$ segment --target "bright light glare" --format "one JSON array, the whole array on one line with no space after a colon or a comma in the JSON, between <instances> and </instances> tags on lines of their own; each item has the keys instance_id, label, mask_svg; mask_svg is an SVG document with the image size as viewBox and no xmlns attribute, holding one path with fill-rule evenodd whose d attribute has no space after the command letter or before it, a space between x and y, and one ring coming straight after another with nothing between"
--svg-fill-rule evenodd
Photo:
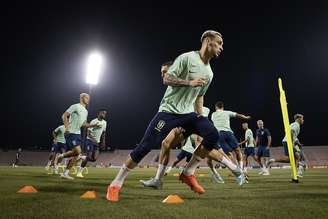
<instances>
[{"instance_id":1,"label":"bright light glare","mask_svg":"<svg viewBox=\"0 0 328 219\"><path fill-rule=\"evenodd\" d=\"M87 73L86 78L86 83L89 84L96 85L98 82L99 76L101 73L103 69L103 58L101 54L97 52L94 52L89 55L87 62L86 73Z\"/></svg>"}]
</instances>

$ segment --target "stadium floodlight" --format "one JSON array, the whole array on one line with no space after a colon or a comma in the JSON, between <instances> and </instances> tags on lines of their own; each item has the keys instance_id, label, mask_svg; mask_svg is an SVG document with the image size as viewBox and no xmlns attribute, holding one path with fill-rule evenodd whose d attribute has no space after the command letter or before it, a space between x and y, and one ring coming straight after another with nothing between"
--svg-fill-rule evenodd
<instances>
[{"instance_id":1,"label":"stadium floodlight","mask_svg":"<svg viewBox=\"0 0 328 219\"><path fill-rule=\"evenodd\" d=\"M101 73L103 70L104 65L103 60L103 56L98 52L92 52L89 56L87 61L86 72L86 83L90 85L95 85L98 83L99 77Z\"/></svg>"}]
</instances>

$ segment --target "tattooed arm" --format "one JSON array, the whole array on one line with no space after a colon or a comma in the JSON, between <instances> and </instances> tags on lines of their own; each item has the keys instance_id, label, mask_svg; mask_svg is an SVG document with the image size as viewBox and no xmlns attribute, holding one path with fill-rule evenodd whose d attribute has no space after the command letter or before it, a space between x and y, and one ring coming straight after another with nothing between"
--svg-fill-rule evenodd
<instances>
[{"instance_id":1,"label":"tattooed arm","mask_svg":"<svg viewBox=\"0 0 328 219\"><path fill-rule=\"evenodd\" d=\"M189 86L196 87L201 86L205 84L205 80L201 78L196 79L192 80L187 80L181 79L169 74L165 74L163 81L164 85L180 87L185 87Z\"/></svg>"}]
</instances>

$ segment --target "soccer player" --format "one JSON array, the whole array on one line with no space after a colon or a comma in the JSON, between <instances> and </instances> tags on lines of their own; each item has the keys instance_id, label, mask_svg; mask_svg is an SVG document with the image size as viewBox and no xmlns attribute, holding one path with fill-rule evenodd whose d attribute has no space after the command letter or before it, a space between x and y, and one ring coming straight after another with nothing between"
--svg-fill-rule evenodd
<instances>
[{"instance_id":1,"label":"soccer player","mask_svg":"<svg viewBox=\"0 0 328 219\"><path fill-rule=\"evenodd\" d=\"M165 84L169 85L160 104L159 112L155 116L150 123L141 142L131 153L110 185L108 186L106 198L110 201L114 202L119 200L119 193L124 181L131 169L135 168L140 161L147 155L154 146L163 145L163 140L167 137L171 130L180 127L185 130L184 137L187 137L192 134L196 134L204 138L201 145L197 147L192 158L179 177L180 180L190 186L192 190L200 194L206 192L199 184L195 178L194 173L201 160L207 157L211 157L216 161L220 161L224 163L235 172L242 185L244 182L244 175L234 164L216 149L216 143L219 137L217 131L208 119L202 116L203 102L203 98L213 78L213 74L209 62L212 58L217 57L223 50L223 40L221 34L215 31L207 31L202 34L201 41L202 45L200 51L194 51L182 54L177 58L164 77ZM158 170L163 177L167 166L160 163ZM161 151L160 161L163 155Z\"/></svg>"},{"instance_id":2,"label":"soccer player","mask_svg":"<svg viewBox=\"0 0 328 219\"><path fill-rule=\"evenodd\" d=\"M78 159L78 158L81 153L81 127L89 128L98 126L98 124L91 125L87 123L87 118L88 112L86 108L88 104L90 99L89 94L85 93L80 93L80 103L74 104L67 109L62 116L63 121L65 129L66 148L69 150L64 153L59 155L55 161L55 166L64 158L71 158L68 163L64 171L60 176L63 178L71 180L75 178L69 176L69 171L74 165Z\"/></svg>"},{"instance_id":3,"label":"soccer player","mask_svg":"<svg viewBox=\"0 0 328 219\"><path fill-rule=\"evenodd\" d=\"M242 127L245 132L245 139L239 144L245 144L244 155L245 166L245 170L247 173L247 168L249 163L248 160L249 157L252 157L257 163L257 160L255 156L255 151L254 138L252 130L249 127L247 122L246 122L242 124Z\"/></svg>"},{"instance_id":4,"label":"soccer player","mask_svg":"<svg viewBox=\"0 0 328 219\"><path fill-rule=\"evenodd\" d=\"M58 126L52 133L53 139L53 143L49 157L48 163L47 164L45 168L47 171L52 165L53 169L53 173L54 171L57 175L58 173L58 167L54 165L55 158L60 154L65 152L66 144L65 135L64 137L65 129L64 125L60 125L62 126Z\"/></svg>"},{"instance_id":5,"label":"soccer player","mask_svg":"<svg viewBox=\"0 0 328 219\"><path fill-rule=\"evenodd\" d=\"M268 168L266 167L266 163L267 163L270 156L270 149L272 141L271 135L270 131L266 128L264 128L264 123L262 120L258 120L257 123L258 128L256 131L256 137L255 144L257 147L257 160L262 170L258 173L261 175L270 175Z\"/></svg>"},{"instance_id":6,"label":"soccer player","mask_svg":"<svg viewBox=\"0 0 328 219\"><path fill-rule=\"evenodd\" d=\"M218 101L215 105L216 111L213 113L211 118L213 122L219 133L219 144L222 148L226 148L226 151L234 151L240 168L243 169L243 159L242 152L239 145L238 141L235 136L230 126L230 118L237 118L245 120L248 120L252 118L249 116L245 116L245 115L230 111L224 110L224 104L222 101Z\"/></svg>"},{"instance_id":7,"label":"soccer player","mask_svg":"<svg viewBox=\"0 0 328 219\"><path fill-rule=\"evenodd\" d=\"M108 112L104 109L102 109L98 111L98 116L90 122L90 125L98 125L97 127L93 127L88 129L87 138L85 142L85 145L87 149L87 156L85 156L81 159L83 160L77 172L77 177L82 178L84 177L82 173L88 162L94 162L98 159L100 150L99 147L101 142L103 148L105 148L105 140L107 123L105 119Z\"/></svg>"},{"instance_id":8,"label":"soccer player","mask_svg":"<svg viewBox=\"0 0 328 219\"><path fill-rule=\"evenodd\" d=\"M18 163L20 162L20 158L22 151L22 150L20 147L16 153L15 160L12 165L14 168L18 167Z\"/></svg>"},{"instance_id":9,"label":"soccer player","mask_svg":"<svg viewBox=\"0 0 328 219\"><path fill-rule=\"evenodd\" d=\"M299 166L299 162L301 157L301 151L300 147L302 147L302 145L299 140L298 137L300 133L300 128L302 127L300 126L304 124L304 116L301 114L295 114L294 117L294 122L290 124L291 133L293 146L293 150L295 159L295 163L296 167L298 167L297 175L298 177L302 177L302 167ZM270 166L274 162L286 163L290 163L287 143L287 139L286 135L282 141L282 142L284 150L284 156L280 158L276 159L270 159L270 160L267 165Z\"/></svg>"},{"instance_id":10,"label":"soccer player","mask_svg":"<svg viewBox=\"0 0 328 219\"><path fill-rule=\"evenodd\" d=\"M177 155L177 159L173 162L172 166L167 168L164 175L167 175L171 170L173 168L180 162L184 159L188 162L190 161L197 145L201 143L199 136L193 134L189 137L183 141L184 143L179 154ZM161 189L163 184L161 178L163 177L159 174L155 174L157 175L155 177L145 181L146 180L140 180L140 181L145 187L149 187L157 189ZM219 183L225 183L220 175L216 170L212 164L212 162L208 164L211 170L211 173L214 180ZM203 116L207 118L210 112L209 108L205 107L203 107ZM168 136L170 136L171 132L181 133L179 134L183 137L182 133L185 131L181 128L176 128L177 131L173 130L170 132ZM171 145L170 148L171 148L175 145ZM164 141L166 140L165 138Z\"/></svg>"}]
</instances>

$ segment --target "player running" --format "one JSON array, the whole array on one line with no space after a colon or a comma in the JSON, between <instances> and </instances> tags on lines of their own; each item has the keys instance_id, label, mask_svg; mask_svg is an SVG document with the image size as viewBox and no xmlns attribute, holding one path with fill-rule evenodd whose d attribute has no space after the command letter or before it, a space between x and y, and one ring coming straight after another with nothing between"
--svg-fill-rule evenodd
<instances>
[{"instance_id":1,"label":"player running","mask_svg":"<svg viewBox=\"0 0 328 219\"><path fill-rule=\"evenodd\" d=\"M294 122L290 124L291 134L293 146L293 150L295 159L295 163L296 167L298 167L297 175L298 177L302 177L302 173L303 165L301 168L299 165L300 160L301 156L301 149L302 145L299 140L298 137L300 133L300 129L301 127L304 123L304 116L301 114L295 114L294 117ZM275 162L286 163L290 163L287 143L287 139L286 135L282 141L282 142L284 150L284 156L277 159L270 159L267 165L270 166Z\"/></svg>"},{"instance_id":2,"label":"player running","mask_svg":"<svg viewBox=\"0 0 328 219\"><path fill-rule=\"evenodd\" d=\"M252 117L248 116L238 113L230 111L225 110L224 108L224 104L222 101L218 101L215 105L216 111L213 113L211 118L213 122L219 133L219 140L218 145L219 143L220 147L224 149L224 151L229 152L233 151L235 154L240 168L242 169L244 168L243 161L242 151L241 150L238 141L235 136L230 126L230 119L233 118L237 118L245 120L250 120L251 118Z\"/></svg>"},{"instance_id":3,"label":"player running","mask_svg":"<svg viewBox=\"0 0 328 219\"><path fill-rule=\"evenodd\" d=\"M184 134L185 138L194 133L204 138L201 145L197 147L190 162L187 165L179 178L183 182L190 186L192 190L200 194L206 192L199 184L195 178L194 173L201 160L206 157L210 157L217 161L221 161L234 171L242 183L244 182L244 177L241 171L228 159L216 149L216 143L219 137L217 131L208 119L201 116L203 107L204 96L213 78L213 74L209 62L212 58L217 57L223 50L223 40L221 34L215 31L205 31L201 38L202 45L200 51L194 51L182 54L175 60L173 65L169 68L168 72L164 77L165 84L169 85L165 93L160 105L159 111L150 123L141 142L131 153L115 178L108 187L107 192L107 199L114 202L119 200L119 193L124 181L131 169L135 168L140 161L149 153L154 146L159 146L173 128L181 127L185 130ZM159 164L161 175L164 175L166 166ZM196 107L197 114L194 112Z\"/></svg>"},{"instance_id":4,"label":"player running","mask_svg":"<svg viewBox=\"0 0 328 219\"><path fill-rule=\"evenodd\" d=\"M58 165L56 165L55 167L54 162L57 156L59 156L59 154L64 153L66 148L66 142L64 134L65 133L65 129L64 125L60 125L62 126L58 126L52 133L53 139L53 143L49 157L49 159L45 169L48 170L52 167L52 173L58 174Z\"/></svg>"},{"instance_id":5,"label":"player running","mask_svg":"<svg viewBox=\"0 0 328 219\"><path fill-rule=\"evenodd\" d=\"M97 125L97 127L93 127L88 129L87 138L85 142L85 144L87 151L87 156L83 156L81 165L78 170L76 176L80 178L84 177L82 173L88 162L94 162L98 159L100 151L100 143L102 144L102 148L105 148L106 143L105 142L106 131L107 123L105 119L108 112L104 109L102 109L98 111L98 116L90 122L90 125Z\"/></svg>"},{"instance_id":6,"label":"player running","mask_svg":"<svg viewBox=\"0 0 328 219\"><path fill-rule=\"evenodd\" d=\"M87 123L87 118L88 112L86 108L88 104L90 99L89 94L81 93L80 96L80 103L74 104L69 107L64 113L62 117L65 128L65 133L66 145L67 151L64 153L59 155L55 161L56 166L64 158L71 158L68 163L64 171L60 176L63 178L71 180L75 178L69 176L69 171L74 165L78 159L81 152L81 127L91 128L92 127L97 127L97 124L91 125Z\"/></svg>"},{"instance_id":7,"label":"player running","mask_svg":"<svg viewBox=\"0 0 328 219\"><path fill-rule=\"evenodd\" d=\"M254 138L252 130L249 128L248 123L246 123L246 122L242 124L242 127L245 132L245 136L244 141L243 141L239 144L245 144L244 155L245 168L244 168L247 173L247 169L249 166L248 158L251 157L257 162L257 160L255 156L255 149Z\"/></svg>"}]
</instances>

